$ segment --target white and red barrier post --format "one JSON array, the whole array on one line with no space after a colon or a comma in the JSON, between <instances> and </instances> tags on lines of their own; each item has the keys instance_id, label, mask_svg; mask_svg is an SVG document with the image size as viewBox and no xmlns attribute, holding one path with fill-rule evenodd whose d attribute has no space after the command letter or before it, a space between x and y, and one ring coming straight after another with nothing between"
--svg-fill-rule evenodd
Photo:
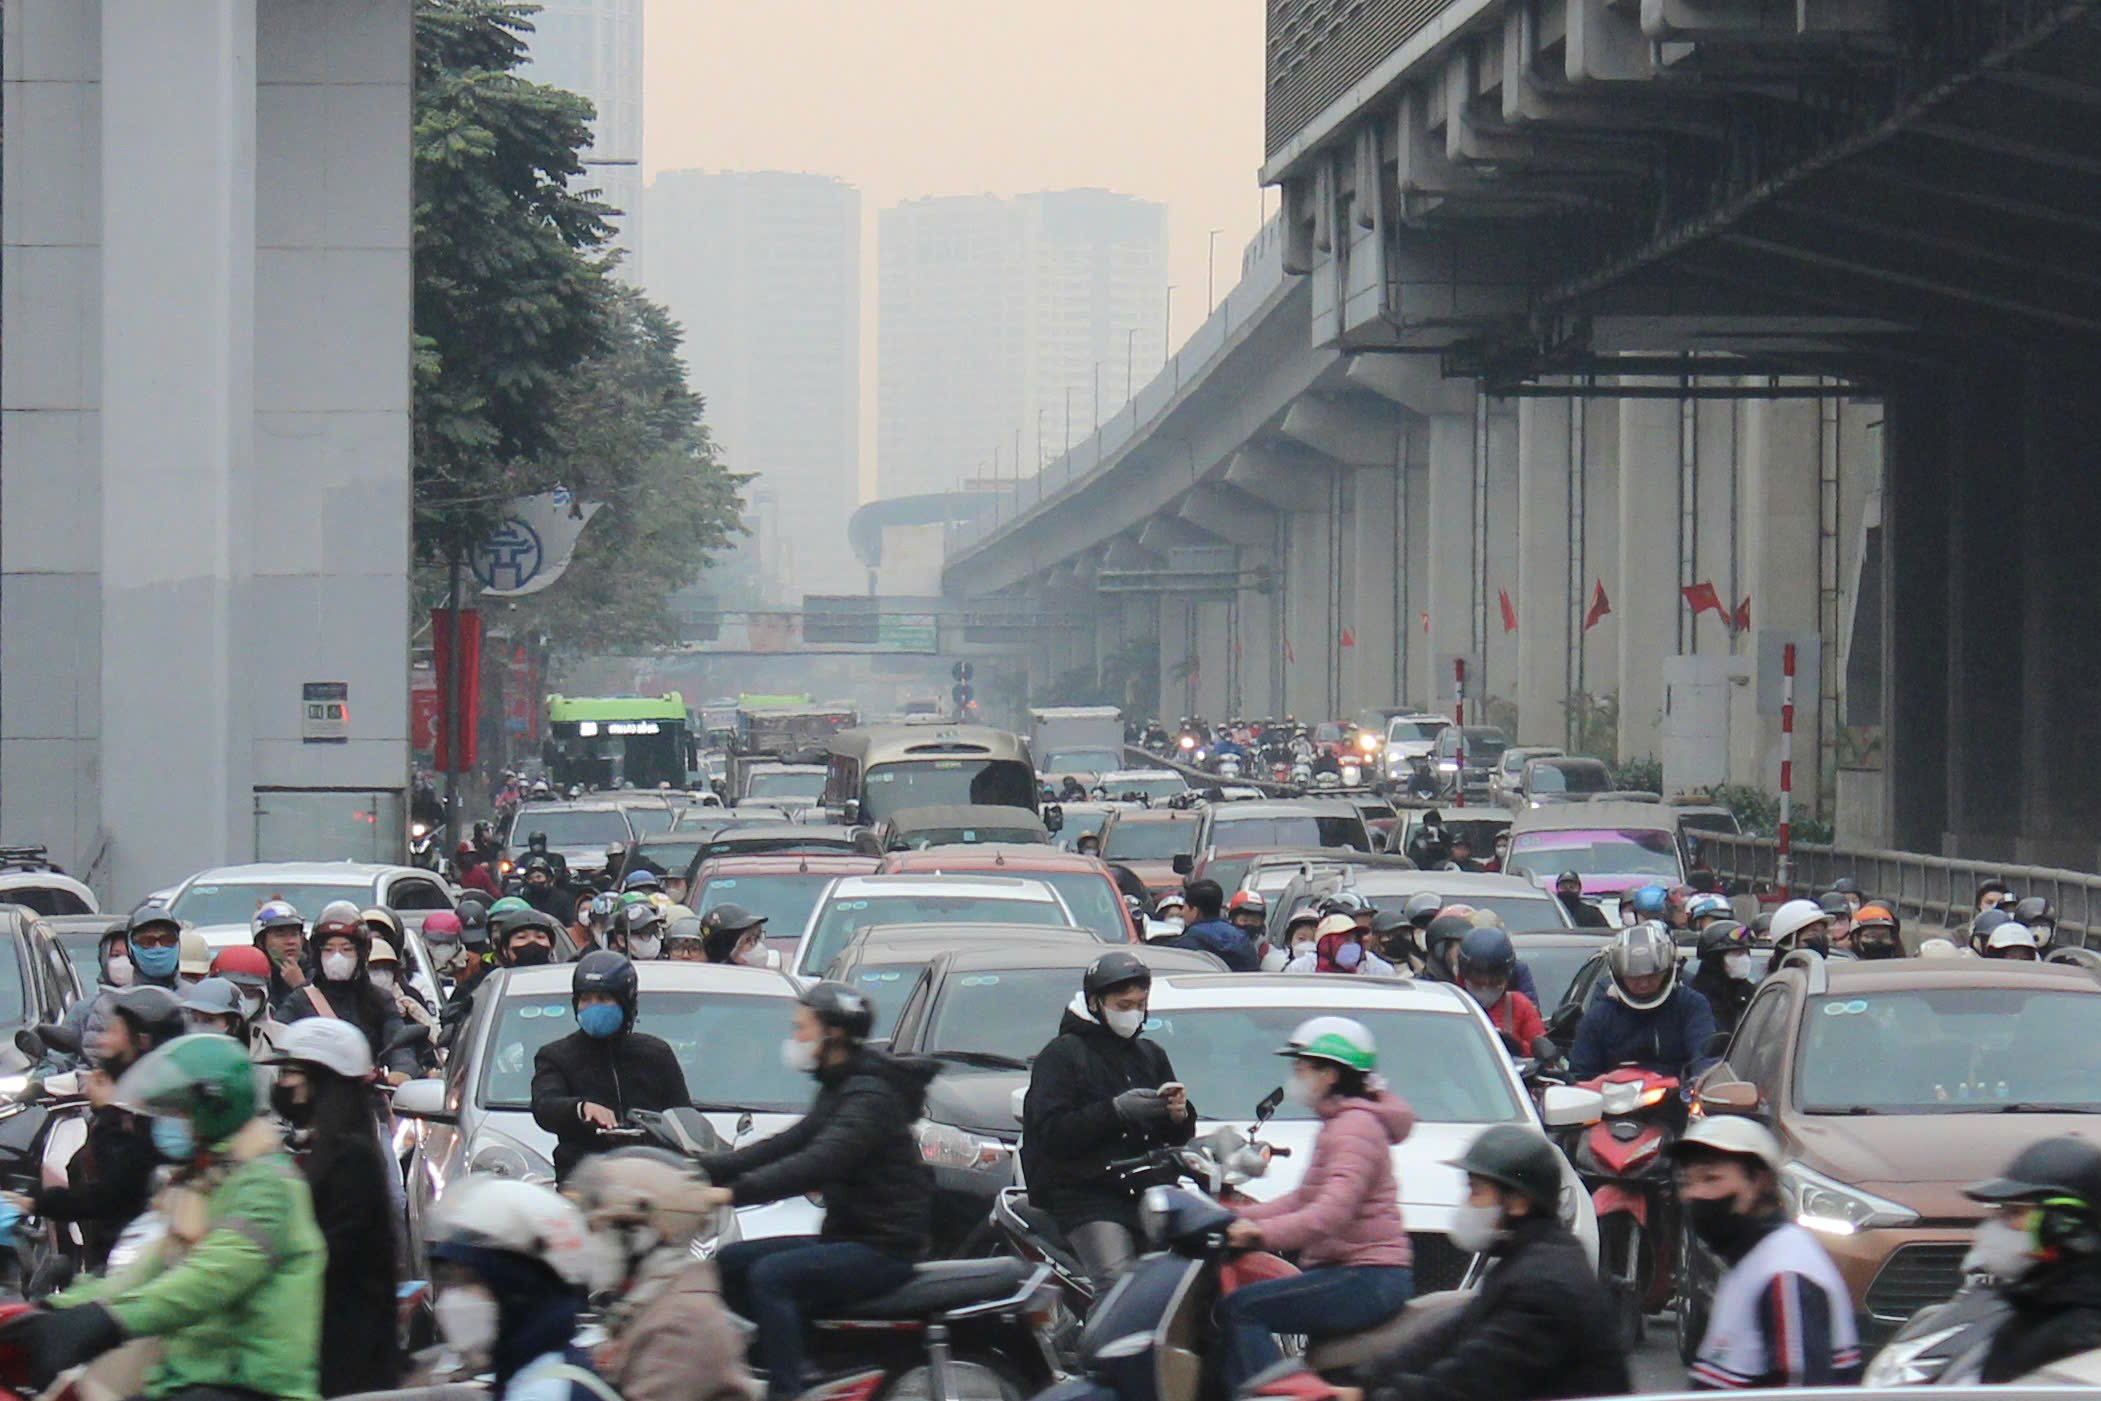
<instances>
[{"instance_id":1,"label":"white and red barrier post","mask_svg":"<svg viewBox=\"0 0 2101 1401\"><path fill-rule=\"evenodd\" d=\"M1776 874L1780 897L1785 900L1790 894L1791 870L1792 758L1795 708L1796 646L1790 642L1783 648L1779 797Z\"/></svg>"}]
</instances>

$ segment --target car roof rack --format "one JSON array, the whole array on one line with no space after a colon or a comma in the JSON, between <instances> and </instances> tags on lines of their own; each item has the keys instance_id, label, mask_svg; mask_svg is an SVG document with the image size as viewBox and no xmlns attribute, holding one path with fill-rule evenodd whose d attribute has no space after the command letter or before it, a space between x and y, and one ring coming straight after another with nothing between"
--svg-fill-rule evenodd
<instances>
[{"instance_id":1,"label":"car roof rack","mask_svg":"<svg viewBox=\"0 0 2101 1401\"><path fill-rule=\"evenodd\" d=\"M50 871L64 874L50 859L47 846L40 844L0 845L0 870Z\"/></svg>"}]
</instances>

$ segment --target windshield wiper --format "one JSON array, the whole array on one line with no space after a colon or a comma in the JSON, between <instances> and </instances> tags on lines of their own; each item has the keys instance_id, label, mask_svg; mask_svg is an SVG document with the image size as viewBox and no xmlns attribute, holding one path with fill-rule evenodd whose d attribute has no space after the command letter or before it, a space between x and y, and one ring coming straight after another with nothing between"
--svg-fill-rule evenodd
<instances>
[{"instance_id":1,"label":"windshield wiper","mask_svg":"<svg viewBox=\"0 0 2101 1401\"><path fill-rule=\"evenodd\" d=\"M2034 1101L2016 1101L1992 1107L1994 1112L2001 1113L2092 1113L2095 1107L2092 1103Z\"/></svg>"},{"instance_id":2,"label":"windshield wiper","mask_svg":"<svg viewBox=\"0 0 2101 1401\"><path fill-rule=\"evenodd\" d=\"M939 1050L930 1053L934 1058L982 1068L1024 1070L1029 1068L1029 1061L997 1053L968 1050Z\"/></svg>"},{"instance_id":3,"label":"windshield wiper","mask_svg":"<svg viewBox=\"0 0 2101 1401\"><path fill-rule=\"evenodd\" d=\"M1806 1111L1818 1115L1845 1116L1877 1116L1885 1112L1869 1105L1844 1105L1840 1106L1817 1106Z\"/></svg>"}]
</instances>

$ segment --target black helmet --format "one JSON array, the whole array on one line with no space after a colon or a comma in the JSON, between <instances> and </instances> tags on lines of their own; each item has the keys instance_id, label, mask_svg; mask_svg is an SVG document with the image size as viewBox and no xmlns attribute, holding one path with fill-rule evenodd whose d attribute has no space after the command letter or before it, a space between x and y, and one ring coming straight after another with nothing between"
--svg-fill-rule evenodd
<instances>
[{"instance_id":1,"label":"black helmet","mask_svg":"<svg viewBox=\"0 0 2101 1401\"><path fill-rule=\"evenodd\" d=\"M1493 1125L1478 1135L1463 1154L1449 1164L1467 1175L1485 1179L1529 1198L1544 1216L1558 1212L1563 1186L1559 1153L1543 1136L1515 1125Z\"/></svg>"},{"instance_id":2,"label":"black helmet","mask_svg":"<svg viewBox=\"0 0 2101 1401\"><path fill-rule=\"evenodd\" d=\"M1769 938L1773 915L1771 911L1764 911L1755 915L1749 926L1754 940Z\"/></svg>"},{"instance_id":3,"label":"black helmet","mask_svg":"<svg viewBox=\"0 0 2101 1401\"><path fill-rule=\"evenodd\" d=\"M1999 926L2012 921L2012 916L2003 909L1993 908L1979 913L1970 923L1970 943L1973 949L1982 952L1987 946L1990 934Z\"/></svg>"},{"instance_id":4,"label":"black helmet","mask_svg":"<svg viewBox=\"0 0 2101 1401\"><path fill-rule=\"evenodd\" d=\"M553 865L547 856L536 851L521 863L520 868L521 877L535 873L543 873L552 878L554 871Z\"/></svg>"},{"instance_id":5,"label":"black helmet","mask_svg":"<svg viewBox=\"0 0 2101 1401\"><path fill-rule=\"evenodd\" d=\"M2057 921L2057 913L2054 906L2045 896L2030 896L2018 901L2013 912L2013 919L2032 928L2038 923L2054 925Z\"/></svg>"},{"instance_id":6,"label":"black helmet","mask_svg":"<svg viewBox=\"0 0 2101 1401\"><path fill-rule=\"evenodd\" d=\"M2071 1197L2086 1205L2090 1212L2101 1210L2101 1147L2087 1140L2067 1135L2036 1141L2018 1152L2000 1176L1964 1187L1964 1195L1981 1202L2009 1202Z\"/></svg>"},{"instance_id":7,"label":"black helmet","mask_svg":"<svg viewBox=\"0 0 2101 1401\"><path fill-rule=\"evenodd\" d=\"M510 912L495 929L492 941L493 947L500 958L516 934L528 928L540 930L548 935L555 957L559 959L566 931L552 917L536 910L527 909L521 912Z\"/></svg>"},{"instance_id":8,"label":"black helmet","mask_svg":"<svg viewBox=\"0 0 2101 1401\"><path fill-rule=\"evenodd\" d=\"M689 941L704 942L704 927L701 919L695 916L688 915L675 918L668 923L664 936L667 948L675 941Z\"/></svg>"},{"instance_id":9,"label":"black helmet","mask_svg":"<svg viewBox=\"0 0 2101 1401\"><path fill-rule=\"evenodd\" d=\"M1454 962L1455 971L1464 979L1470 977L1508 981L1514 974L1517 961L1516 951L1507 932L1499 928L1486 926L1474 928L1461 939Z\"/></svg>"},{"instance_id":10,"label":"black helmet","mask_svg":"<svg viewBox=\"0 0 2101 1401\"><path fill-rule=\"evenodd\" d=\"M1341 913L1355 917L1376 912L1370 902L1355 890L1343 890L1331 894L1320 902L1319 909L1322 914Z\"/></svg>"},{"instance_id":11,"label":"black helmet","mask_svg":"<svg viewBox=\"0 0 2101 1401\"><path fill-rule=\"evenodd\" d=\"M1090 964L1083 977L1083 996L1089 1000L1104 996L1118 988L1135 985L1150 987L1153 975L1149 966L1135 955L1118 949L1101 955Z\"/></svg>"},{"instance_id":12,"label":"black helmet","mask_svg":"<svg viewBox=\"0 0 2101 1401\"><path fill-rule=\"evenodd\" d=\"M1431 892L1422 892L1408 898L1403 910L1405 918L1419 930L1426 929L1444 907L1441 897Z\"/></svg>"},{"instance_id":13,"label":"black helmet","mask_svg":"<svg viewBox=\"0 0 2101 1401\"><path fill-rule=\"evenodd\" d=\"M740 934L765 922L765 917L757 915L737 904L728 902L712 906L702 917L703 928L710 932L721 930Z\"/></svg>"},{"instance_id":14,"label":"black helmet","mask_svg":"<svg viewBox=\"0 0 2101 1401\"><path fill-rule=\"evenodd\" d=\"M1818 905L1827 915L1838 916L1849 916L1853 906L1844 893L1833 890L1824 893L1818 897Z\"/></svg>"},{"instance_id":15,"label":"black helmet","mask_svg":"<svg viewBox=\"0 0 2101 1401\"><path fill-rule=\"evenodd\" d=\"M1582 874L1572 869L1561 871L1557 876L1555 883L1557 890L1561 885L1573 884L1577 886L1580 892L1582 881Z\"/></svg>"},{"instance_id":16,"label":"black helmet","mask_svg":"<svg viewBox=\"0 0 2101 1401\"><path fill-rule=\"evenodd\" d=\"M1752 943L1751 931L1733 919L1719 919L1701 931L1696 944L1696 956L1702 960L1718 959L1729 953L1748 951Z\"/></svg>"},{"instance_id":17,"label":"black helmet","mask_svg":"<svg viewBox=\"0 0 2101 1401\"><path fill-rule=\"evenodd\" d=\"M462 941L470 945L487 943L489 919L489 906L485 898L478 893L471 893L462 896L457 903L455 911L459 918L462 931Z\"/></svg>"},{"instance_id":18,"label":"black helmet","mask_svg":"<svg viewBox=\"0 0 2101 1401\"><path fill-rule=\"evenodd\" d=\"M1405 910L1389 908L1377 910L1372 919L1371 928L1374 933L1388 935L1404 931L1412 935L1415 927Z\"/></svg>"},{"instance_id":19,"label":"black helmet","mask_svg":"<svg viewBox=\"0 0 2101 1401\"><path fill-rule=\"evenodd\" d=\"M180 932L183 922L165 906L153 904L142 904L131 914L126 927L127 936L136 934L139 930L157 925L166 925Z\"/></svg>"},{"instance_id":20,"label":"black helmet","mask_svg":"<svg viewBox=\"0 0 2101 1401\"><path fill-rule=\"evenodd\" d=\"M1476 927L1467 916L1454 914L1438 916L1430 922L1425 932L1425 953L1432 962L1447 970L1452 968L1453 951Z\"/></svg>"},{"instance_id":21,"label":"black helmet","mask_svg":"<svg viewBox=\"0 0 2101 1401\"><path fill-rule=\"evenodd\" d=\"M814 984L802 992L799 1000L803 1006L809 1008L824 1027L841 1029L851 1043L859 1043L867 1037L874 1025L874 1005L865 994L842 982L826 980Z\"/></svg>"},{"instance_id":22,"label":"black helmet","mask_svg":"<svg viewBox=\"0 0 2101 1401\"><path fill-rule=\"evenodd\" d=\"M625 938L647 937L652 929L660 930L664 922L661 909L652 902L644 900L622 906L615 913L614 928Z\"/></svg>"},{"instance_id":23,"label":"black helmet","mask_svg":"<svg viewBox=\"0 0 2101 1401\"><path fill-rule=\"evenodd\" d=\"M187 1027L180 1000L174 992L158 985L144 984L129 987L111 994L109 1011L124 1021L134 1038L141 1041L137 1048L141 1055L186 1033Z\"/></svg>"},{"instance_id":24,"label":"black helmet","mask_svg":"<svg viewBox=\"0 0 2101 1401\"><path fill-rule=\"evenodd\" d=\"M632 1025L636 1010L639 979L633 964L625 954L602 949L588 952L576 963L572 976L572 1006L577 1005L586 993L612 994L623 1010L623 1028Z\"/></svg>"}]
</instances>

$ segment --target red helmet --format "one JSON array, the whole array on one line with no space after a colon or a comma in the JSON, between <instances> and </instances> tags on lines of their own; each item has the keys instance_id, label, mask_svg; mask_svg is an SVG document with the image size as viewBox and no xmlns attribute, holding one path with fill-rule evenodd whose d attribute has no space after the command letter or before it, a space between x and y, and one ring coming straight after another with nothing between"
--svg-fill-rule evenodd
<instances>
[{"instance_id":1,"label":"red helmet","mask_svg":"<svg viewBox=\"0 0 2101 1401\"><path fill-rule=\"evenodd\" d=\"M1232 897L1228 907L1229 915L1245 910L1266 915L1267 909L1266 899L1256 890L1241 890Z\"/></svg>"},{"instance_id":2,"label":"red helmet","mask_svg":"<svg viewBox=\"0 0 2101 1401\"><path fill-rule=\"evenodd\" d=\"M449 935L456 938L461 935L463 927L458 915L450 910L437 910L426 916L422 926L423 932L427 935Z\"/></svg>"},{"instance_id":3,"label":"red helmet","mask_svg":"<svg viewBox=\"0 0 2101 1401\"><path fill-rule=\"evenodd\" d=\"M237 975L260 979L267 982L271 974L271 967L268 957L259 949L251 945L229 947L219 952L212 961L210 972L213 976L233 978Z\"/></svg>"}]
</instances>

